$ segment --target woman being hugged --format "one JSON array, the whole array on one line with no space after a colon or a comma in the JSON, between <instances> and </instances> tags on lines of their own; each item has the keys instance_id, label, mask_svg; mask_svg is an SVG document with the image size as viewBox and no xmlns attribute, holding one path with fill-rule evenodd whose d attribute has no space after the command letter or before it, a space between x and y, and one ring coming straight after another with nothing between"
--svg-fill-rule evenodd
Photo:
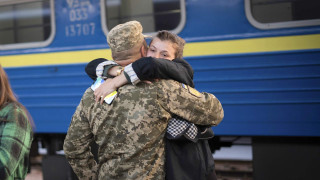
<instances>
[{"instance_id":1,"label":"woman being hugged","mask_svg":"<svg viewBox=\"0 0 320 180\"><path fill-rule=\"evenodd\" d=\"M18 102L12 90L6 73L0 64L0 179L2 180L25 179L28 169L29 159L29 155L31 144L33 138L32 125L32 120L24 106Z\"/></svg>"}]
</instances>

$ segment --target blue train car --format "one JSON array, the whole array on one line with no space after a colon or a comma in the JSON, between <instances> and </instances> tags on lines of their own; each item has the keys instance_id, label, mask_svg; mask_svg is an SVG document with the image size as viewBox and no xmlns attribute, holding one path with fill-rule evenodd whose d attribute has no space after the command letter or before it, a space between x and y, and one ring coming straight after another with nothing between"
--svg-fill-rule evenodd
<instances>
[{"instance_id":1,"label":"blue train car","mask_svg":"<svg viewBox=\"0 0 320 180\"><path fill-rule=\"evenodd\" d=\"M189 0L41 0L2 0L0 4L0 62L7 72L13 88L19 99L29 110L35 122L37 136L53 146L53 151L60 147L70 122L71 117L85 90L92 82L85 74L84 67L90 60L101 57L111 59L111 53L105 38L109 30L116 25L134 19L140 21L144 28L144 33L152 35L163 28L177 33L187 41L184 53L185 59L193 66L195 73L194 79L197 90L215 94L222 103L225 111L225 118L219 126L213 128L217 137L251 137L255 155L261 153L271 154L268 148L288 143L285 150L278 156L283 157L287 150L297 145L302 146L311 154L319 154L320 120L320 3L315 0L306 1L298 0L206 0L199 1ZM310 155L307 162L312 161L316 155ZM288 165L291 156L285 159ZM256 169L263 166L257 163ZM267 155L265 161L271 158ZM51 144L57 141L58 145ZM316 143L316 149L312 148Z\"/></svg>"}]
</instances>

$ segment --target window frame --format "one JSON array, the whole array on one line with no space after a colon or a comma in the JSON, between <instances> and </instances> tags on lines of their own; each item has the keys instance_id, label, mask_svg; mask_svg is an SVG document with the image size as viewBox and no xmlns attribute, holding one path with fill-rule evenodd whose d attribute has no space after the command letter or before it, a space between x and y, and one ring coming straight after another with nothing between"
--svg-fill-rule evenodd
<instances>
[{"instance_id":1,"label":"window frame","mask_svg":"<svg viewBox=\"0 0 320 180\"><path fill-rule=\"evenodd\" d=\"M50 2L50 6L51 14L50 16L51 32L47 40L39 42L34 42L18 43L2 45L0 45L0 50L6 50L21 49L34 48L45 47L52 43L53 40L55 36L56 30L55 19L55 15L54 0L49 0ZM13 1L7 0L9 1L0 2L0 6L5 5L17 4L22 3L35 2L39 0L17 0Z\"/></svg>"},{"instance_id":2,"label":"window frame","mask_svg":"<svg viewBox=\"0 0 320 180\"><path fill-rule=\"evenodd\" d=\"M181 20L177 27L174 29L169 31L176 34L180 33L183 29L185 25L186 21L186 9L185 0L178 0L180 1L181 13ZM106 13L105 6L106 8L105 0L100 0L101 19L101 24L103 31L106 37L108 33L109 32L108 29L106 22ZM151 36L155 35L158 32L146 32L148 33L143 33L143 34Z\"/></svg>"},{"instance_id":3,"label":"window frame","mask_svg":"<svg viewBox=\"0 0 320 180\"><path fill-rule=\"evenodd\" d=\"M265 30L272 29L289 28L298 27L313 26L320 25L320 19L306 20L287 21L282 22L268 23L262 23L256 20L253 16L251 10L251 0L245 0L245 13L247 18L250 23L250 24L259 29Z\"/></svg>"}]
</instances>

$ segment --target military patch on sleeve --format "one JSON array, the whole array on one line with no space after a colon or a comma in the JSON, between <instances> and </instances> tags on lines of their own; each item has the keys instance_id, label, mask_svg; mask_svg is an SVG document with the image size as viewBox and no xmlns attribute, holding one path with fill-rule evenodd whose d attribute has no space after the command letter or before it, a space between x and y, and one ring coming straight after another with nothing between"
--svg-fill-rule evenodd
<instances>
[{"instance_id":1,"label":"military patch on sleeve","mask_svg":"<svg viewBox=\"0 0 320 180\"><path fill-rule=\"evenodd\" d=\"M182 83L181 82L182 87L186 89L188 89L187 85L186 85Z\"/></svg>"},{"instance_id":2,"label":"military patch on sleeve","mask_svg":"<svg viewBox=\"0 0 320 180\"><path fill-rule=\"evenodd\" d=\"M188 90L189 93L197 97L201 97L201 93L195 89L190 87L191 86L186 85L182 83L181 84L184 89Z\"/></svg>"},{"instance_id":3,"label":"military patch on sleeve","mask_svg":"<svg viewBox=\"0 0 320 180\"><path fill-rule=\"evenodd\" d=\"M201 97L201 93L195 89L188 86L189 93L197 97Z\"/></svg>"}]
</instances>

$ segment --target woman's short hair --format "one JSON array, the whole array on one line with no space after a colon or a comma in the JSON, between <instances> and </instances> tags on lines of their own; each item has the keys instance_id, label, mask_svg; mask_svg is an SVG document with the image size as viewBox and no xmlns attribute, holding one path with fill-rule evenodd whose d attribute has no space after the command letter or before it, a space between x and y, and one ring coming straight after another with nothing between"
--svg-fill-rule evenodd
<instances>
[{"instance_id":1,"label":"woman's short hair","mask_svg":"<svg viewBox=\"0 0 320 180\"><path fill-rule=\"evenodd\" d=\"M175 54L175 58L177 58L181 59L183 56L183 51L185 43L185 40L180 37L177 35L171 32L164 30L162 30L158 32L156 36L158 38L162 41L169 41L173 43L174 45L174 49L176 50ZM150 45L152 42L151 40Z\"/></svg>"}]
</instances>

